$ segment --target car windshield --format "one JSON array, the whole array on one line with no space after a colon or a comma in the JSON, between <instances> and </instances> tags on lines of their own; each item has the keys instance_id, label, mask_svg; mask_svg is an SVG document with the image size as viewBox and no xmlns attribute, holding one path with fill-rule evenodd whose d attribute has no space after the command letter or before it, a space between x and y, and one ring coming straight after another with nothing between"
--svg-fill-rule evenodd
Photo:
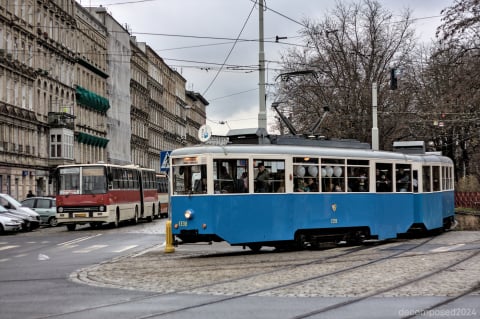
<instances>
[{"instance_id":1,"label":"car windshield","mask_svg":"<svg viewBox=\"0 0 480 319\"><path fill-rule=\"evenodd\" d=\"M22 204L20 203L12 197L10 195L6 194L2 194L0 197L1 198L6 201L12 206L14 206L11 208L16 208L22 206Z\"/></svg>"},{"instance_id":2,"label":"car windshield","mask_svg":"<svg viewBox=\"0 0 480 319\"><path fill-rule=\"evenodd\" d=\"M8 212L8 210L4 208L4 207L0 205L0 213Z\"/></svg>"}]
</instances>

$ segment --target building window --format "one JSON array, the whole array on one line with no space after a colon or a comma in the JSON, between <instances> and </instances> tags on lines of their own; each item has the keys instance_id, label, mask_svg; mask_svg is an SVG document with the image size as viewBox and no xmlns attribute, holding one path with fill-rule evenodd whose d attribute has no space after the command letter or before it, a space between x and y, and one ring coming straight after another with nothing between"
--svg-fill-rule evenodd
<instances>
[{"instance_id":1,"label":"building window","mask_svg":"<svg viewBox=\"0 0 480 319\"><path fill-rule=\"evenodd\" d=\"M73 145L73 132L70 130L61 128L63 129L59 129L51 130L50 135L50 158L55 158L72 159L74 158Z\"/></svg>"}]
</instances>

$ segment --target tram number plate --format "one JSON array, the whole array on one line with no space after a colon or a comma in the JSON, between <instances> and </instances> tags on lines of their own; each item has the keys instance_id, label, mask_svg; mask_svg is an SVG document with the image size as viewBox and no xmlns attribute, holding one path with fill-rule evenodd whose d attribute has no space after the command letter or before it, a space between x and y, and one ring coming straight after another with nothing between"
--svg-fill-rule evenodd
<instances>
[{"instance_id":1,"label":"tram number plate","mask_svg":"<svg viewBox=\"0 0 480 319\"><path fill-rule=\"evenodd\" d=\"M337 224L338 222L339 221L335 218L332 218L331 220L331 224Z\"/></svg>"},{"instance_id":2,"label":"tram number plate","mask_svg":"<svg viewBox=\"0 0 480 319\"><path fill-rule=\"evenodd\" d=\"M74 216L77 217L85 217L83 218L88 217L88 213L75 213Z\"/></svg>"},{"instance_id":3,"label":"tram number plate","mask_svg":"<svg viewBox=\"0 0 480 319\"><path fill-rule=\"evenodd\" d=\"M188 226L188 222L186 221L179 221L179 226L182 227L187 227Z\"/></svg>"}]
</instances>

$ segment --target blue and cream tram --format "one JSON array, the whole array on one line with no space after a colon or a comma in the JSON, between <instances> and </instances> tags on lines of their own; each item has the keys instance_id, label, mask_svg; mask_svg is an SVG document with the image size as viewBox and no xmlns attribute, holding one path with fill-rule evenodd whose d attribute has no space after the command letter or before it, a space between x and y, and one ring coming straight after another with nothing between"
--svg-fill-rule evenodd
<instances>
[{"instance_id":1,"label":"blue and cream tram","mask_svg":"<svg viewBox=\"0 0 480 319\"><path fill-rule=\"evenodd\" d=\"M360 242L366 239L389 239L415 229L432 230L450 227L454 218L454 189L453 163L449 158L433 154L411 155L400 153L363 149L264 144L260 145L227 145L223 146L201 145L179 149L170 153L172 234L185 243L198 242L225 241L232 245L247 246L254 250L266 246L299 248L325 241L351 241Z\"/></svg>"}]
</instances>

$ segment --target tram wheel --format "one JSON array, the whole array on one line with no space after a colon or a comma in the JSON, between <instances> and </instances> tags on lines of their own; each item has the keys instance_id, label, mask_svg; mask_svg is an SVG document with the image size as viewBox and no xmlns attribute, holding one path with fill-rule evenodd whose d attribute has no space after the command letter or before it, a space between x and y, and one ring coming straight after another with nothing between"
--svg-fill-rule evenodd
<instances>
[{"instance_id":1,"label":"tram wheel","mask_svg":"<svg viewBox=\"0 0 480 319\"><path fill-rule=\"evenodd\" d=\"M262 246L258 244L250 244L252 245L248 245L249 249L253 251L254 252L259 252L261 250Z\"/></svg>"}]
</instances>

